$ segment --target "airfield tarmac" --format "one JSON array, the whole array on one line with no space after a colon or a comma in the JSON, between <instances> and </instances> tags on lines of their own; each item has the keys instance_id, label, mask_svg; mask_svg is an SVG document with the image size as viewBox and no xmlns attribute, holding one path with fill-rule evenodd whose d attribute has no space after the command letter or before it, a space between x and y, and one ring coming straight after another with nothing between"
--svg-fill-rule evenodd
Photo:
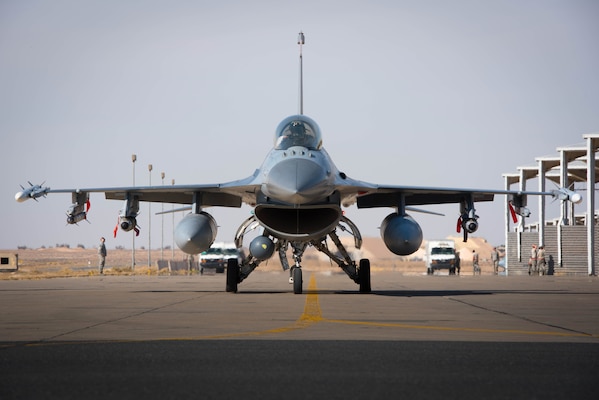
<instances>
[{"instance_id":1,"label":"airfield tarmac","mask_svg":"<svg viewBox=\"0 0 599 400\"><path fill-rule=\"evenodd\" d=\"M164 276L105 276L13 281L0 281L0 369L0 398L20 398L41 395L46 398L95 397L188 397L195 394L208 398L227 398L237 394L245 398L334 398L351 397L374 398L402 394L409 398L453 397L470 398L595 398L599 385L599 281L596 277L408 276L390 272L372 274L372 294L359 294L358 287L343 274L304 271L304 295L294 295L284 272L256 272L239 286L239 294L224 293L224 275Z\"/></svg>"}]
</instances>

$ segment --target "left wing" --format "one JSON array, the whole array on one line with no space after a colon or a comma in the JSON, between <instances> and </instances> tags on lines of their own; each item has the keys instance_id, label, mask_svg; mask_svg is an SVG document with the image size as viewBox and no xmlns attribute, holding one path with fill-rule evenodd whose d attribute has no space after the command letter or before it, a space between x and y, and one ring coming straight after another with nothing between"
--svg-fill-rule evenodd
<instances>
[{"instance_id":1,"label":"left wing","mask_svg":"<svg viewBox=\"0 0 599 400\"><path fill-rule=\"evenodd\" d=\"M550 196L559 200L568 200L577 204L581 202L582 198L580 194L565 188L560 188L550 191L541 192L535 191L459 188L414 186L381 185L364 182L345 177L340 179L336 183L341 196L343 205L347 206L357 203L358 208L390 207L395 208L404 206L461 203L465 199L469 199L473 202L486 201L494 201L494 195L508 195L517 201L527 195L544 196Z\"/></svg>"},{"instance_id":2,"label":"left wing","mask_svg":"<svg viewBox=\"0 0 599 400\"><path fill-rule=\"evenodd\" d=\"M219 184L189 185L154 186L107 187L101 188L53 189L39 185L32 184L15 195L15 199L19 202L45 196L51 193L72 193L72 203L66 212L68 224L74 224L87 219L87 213L90 207L89 193L101 192L105 194L106 199L125 201L123 208L120 211L117 226L114 231L115 237L119 226L125 231L135 230L138 235L137 217L139 213L139 201L150 202L171 203L189 205L186 209L191 209L195 213L200 213L202 208L215 206L240 208L243 202L255 206L256 194L260 186L256 181L257 171L251 176L241 180ZM211 217L206 217L211 221Z\"/></svg>"},{"instance_id":3,"label":"left wing","mask_svg":"<svg viewBox=\"0 0 599 400\"><path fill-rule=\"evenodd\" d=\"M251 204L255 203L255 194L261 185L254 183L256 176L251 176L245 179L226 183L193 185L147 186L114 187L96 188L60 189L41 188L37 185L37 192L31 194L28 198L34 198L51 193L71 193L75 196L90 193L105 193L105 198L112 200L127 200L135 196L137 201L197 205L201 207L221 206L226 207L241 207L242 203Z\"/></svg>"},{"instance_id":4,"label":"left wing","mask_svg":"<svg viewBox=\"0 0 599 400\"><path fill-rule=\"evenodd\" d=\"M356 203L358 208L365 208L388 207L396 209L396 214L392 214L382 223L387 226L390 221L395 220L398 225L407 224L401 227L397 227L398 231L409 229L419 230L416 223L407 215L406 211L424 212L422 210L416 209L411 206L455 203L460 205L460 209L456 227L458 233L463 230L465 242L469 233L474 233L478 228L478 216L475 209L475 203L483 201L493 201L496 194L509 196L508 202L513 220L517 223L516 214L527 217L531 214L526 205L526 195L545 196L550 196L556 199L580 203L582 199L581 195L566 188L559 188L555 190L546 192L532 191L520 191L485 189L452 188L413 186L387 186L371 184L354 180L346 177L341 177L338 183L338 189L341 194L342 204L346 206ZM405 228L408 224L411 228Z\"/></svg>"}]
</instances>

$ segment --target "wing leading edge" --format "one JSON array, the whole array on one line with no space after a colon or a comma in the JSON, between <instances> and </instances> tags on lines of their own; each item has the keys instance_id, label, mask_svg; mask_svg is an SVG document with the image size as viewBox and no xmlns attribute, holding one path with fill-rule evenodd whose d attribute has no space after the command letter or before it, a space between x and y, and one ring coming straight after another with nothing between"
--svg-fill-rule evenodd
<instances>
[{"instance_id":1,"label":"wing leading edge","mask_svg":"<svg viewBox=\"0 0 599 400\"><path fill-rule=\"evenodd\" d=\"M134 195L138 201L147 202L183 204L196 204L202 207L210 207L214 206L239 208L244 203L251 205L255 204L256 193L260 185L253 183L256 177L252 176L245 179L226 183L213 184L193 185L147 186L114 187L100 188L56 189L46 188L44 194L53 193L104 193L107 200L126 200Z\"/></svg>"}]
</instances>

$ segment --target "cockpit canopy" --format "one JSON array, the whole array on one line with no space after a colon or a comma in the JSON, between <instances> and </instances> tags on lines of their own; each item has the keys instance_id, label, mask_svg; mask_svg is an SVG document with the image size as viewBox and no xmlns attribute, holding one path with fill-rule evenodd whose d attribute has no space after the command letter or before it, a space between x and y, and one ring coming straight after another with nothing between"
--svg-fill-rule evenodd
<instances>
[{"instance_id":1,"label":"cockpit canopy","mask_svg":"<svg viewBox=\"0 0 599 400\"><path fill-rule=\"evenodd\" d=\"M301 146L313 150L319 149L322 145L322 138L320 130L315 121L308 117L303 115L296 115L285 118L277 127L275 137L275 149L280 150L285 150L294 146Z\"/></svg>"}]
</instances>

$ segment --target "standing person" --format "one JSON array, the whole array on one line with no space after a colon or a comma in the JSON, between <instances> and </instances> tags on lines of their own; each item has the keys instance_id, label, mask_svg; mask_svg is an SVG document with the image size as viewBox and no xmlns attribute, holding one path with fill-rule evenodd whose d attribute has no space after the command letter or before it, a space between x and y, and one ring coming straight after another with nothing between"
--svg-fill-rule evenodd
<instances>
[{"instance_id":1,"label":"standing person","mask_svg":"<svg viewBox=\"0 0 599 400\"><path fill-rule=\"evenodd\" d=\"M194 257L191 253L190 255L189 253L187 261L188 265L188 274L191 275L194 269Z\"/></svg>"},{"instance_id":2,"label":"standing person","mask_svg":"<svg viewBox=\"0 0 599 400\"><path fill-rule=\"evenodd\" d=\"M537 253L537 265L539 269L539 273L543 275L547 274L546 273L546 266L545 253L544 246L539 246Z\"/></svg>"},{"instance_id":3,"label":"standing person","mask_svg":"<svg viewBox=\"0 0 599 400\"><path fill-rule=\"evenodd\" d=\"M529 267L528 274L531 275L535 273L538 273L537 266L537 248L535 244L533 244L531 250L531 256L528 263Z\"/></svg>"},{"instance_id":4,"label":"standing person","mask_svg":"<svg viewBox=\"0 0 599 400\"><path fill-rule=\"evenodd\" d=\"M460 252L456 252L455 257L455 268L457 272L458 276L460 273Z\"/></svg>"},{"instance_id":5,"label":"standing person","mask_svg":"<svg viewBox=\"0 0 599 400\"><path fill-rule=\"evenodd\" d=\"M480 274L479 260L479 256L477 252L474 250L472 252L473 274L476 275L477 273Z\"/></svg>"},{"instance_id":6,"label":"standing person","mask_svg":"<svg viewBox=\"0 0 599 400\"><path fill-rule=\"evenodd\" d=\"M103 274L104 267L105 265L105 260L107 253L105 245L105 238L101 237L99 246L98 247L99 267L99 271L102 276Z\"/></svg>"},{"instance_id":7,"label":"standing person","mask_svg":"<svg viewBox=\"0 0 599 400\"><path fill-rule=\"evenodd\" d=\"M497 275L498 273L499 255L499 254L496 247L494 247L492 252L491 254L491 258L493 265L494 270L494 274Z\"/></svg>"}]
</instances>

